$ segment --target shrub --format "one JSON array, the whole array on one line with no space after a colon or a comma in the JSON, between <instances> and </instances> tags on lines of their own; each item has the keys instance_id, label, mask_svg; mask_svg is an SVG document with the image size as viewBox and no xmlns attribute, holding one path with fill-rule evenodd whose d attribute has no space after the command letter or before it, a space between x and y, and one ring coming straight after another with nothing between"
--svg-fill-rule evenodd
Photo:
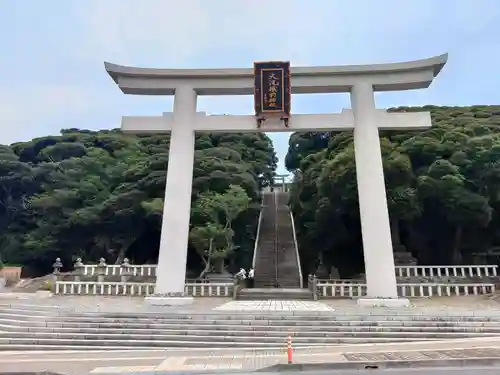
<instances>
[{"instance_id":1,"label":"shrub","mask_svg":"<svg viewBox=\"0 0 500 375\"><path fill-rule=\"evenodd\" d=\"M41 287L40 286L40 290L43 290L52 291L54 283L53 284L53 280L45 280Z\"/></svg>"}]
</instances>

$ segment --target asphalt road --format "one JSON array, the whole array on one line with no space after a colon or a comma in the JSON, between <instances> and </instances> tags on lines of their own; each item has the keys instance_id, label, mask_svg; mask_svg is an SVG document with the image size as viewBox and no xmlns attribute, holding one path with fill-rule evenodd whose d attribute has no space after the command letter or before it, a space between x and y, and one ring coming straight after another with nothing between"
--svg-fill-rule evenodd
<instances>
[{"instance_id":1,"label":"asphalt road","mask_svg":"<svg viewBox=\"0 0 500 375\"><path fill-rule=\"evenodd\" d=\"M381 373L389 375L433 375L437 374L442 375L498 375L500 368L467 368L463 369L457 368L428 368L424 369L402 369L394 370L390 369L384 370L360 370L316 371L304 371L298 372L302 375L326 375L330 374L337 375L353 375ZM32 369L22 367L22 368L9 367L5 368L2 365L0 375L14 375L20 372L26 374L26 372L35 372L48 371L53 373L86 375L90 373L78 367L74 368L62 367L57 371L57 367L49 366L51 369L44 369L41 367L32 368ZM124 372L120 374L116 373L116 375L156 375L171 374L175 373L176 375L185 374L203 374L203 371L189 371L187 372L179 371L173 372ZM255 372L251 372L235 371L235 374L242 375L255 375ZM277 372L259 372L258 375L275 375ZM283 371L279 374L297 374L297 371ZM215 371L209 371L210 374L218 373ZM223 371L224 374L228 374L228 371Z\"/></svg>"},{"instance_id":2,"label":"asphalt road","mask_svg":"<svg viewBox=\"0 0 500 375\"><path fill-rule=\"evenodd\" d=\"M259 375L276 374L276 371L268 373L265 369L270 365L269 356L246 353L239 355L231 355L206 351L178 351L153 350L149 351L117 351L59 352L55 351L42 353L0 353L0 374L22 372L41 372L45 371L65 375L131 374L142 375L158 375L170 373L180 374L185 373L212 373L222 372L227 373L233 371L239 374L249 374L260 367ZM492 368L467 367L463 369L453 368L428 368L349 370L333 370L299 371L303 375L324 375L331 374L354 375L362 373L378 373L383 372L389 375L431 375L437 372L441 375L500 375L500 367ZM336 361L340 358L331 354L327 357L308 354L307 362L319 360L315 363ZM293 373L281 368L280 373Z\"/></svg>"},{"instance_id":3,"label":"asphalt road","mask_svg":"<svg viewBox=\"0 0 500 375\"><path fill-rule=\"evenodd\" d=\"M24 353L5 355L0 356L0 370L3 372L37 372L46 371L66 375L87 375L93 370L98 367L115 367L138 366L156 366L162 362L166 356L165 351L135 352L111 352L87 353L83 352L77 353L59 353L55 351L54 352L27 354Z\"/></svg>"}]
</instances>

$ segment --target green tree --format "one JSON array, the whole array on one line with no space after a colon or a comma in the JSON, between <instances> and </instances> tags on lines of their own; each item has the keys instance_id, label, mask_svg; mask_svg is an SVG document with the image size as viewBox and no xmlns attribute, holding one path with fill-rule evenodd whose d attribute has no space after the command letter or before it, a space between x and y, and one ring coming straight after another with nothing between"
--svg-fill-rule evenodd
<instances>
[{"instance_id":1,"label":"green tree","mask_svg":"<svg viewBox=\"0 0 500 375\"><path fill-rule=\"evenodd\" d=\"M236 185L230 185L228 190L222 194L220 193L209 191L200 194L195 202L193 211L197 219L196 223L192 228L190 232L190 238L193 245L204 263L204 268L199 277L201 278L208 272L215 271L219 273L225 273L225 260L233 253L236 248L233 239L234 235L233 224L234 220L243 212L247 210L251 201L243 188Z\"/></svg>"},{"instance_id":2,"label":"green tree","mask_svg":"<svg viewBox=\"0 0 500 375\"><path fill-rule=\"evenodd\" d=\"M381 132L381 143L394 251L404 248L413 254L421 264L442 264L471 262L471 254L500 246L500 236L495 228L499 225L500 151L500 106L446 107L425 106L393 108L391 112L431 111L433 127L425 131ZM363 263L352 133L296 133L291 136L286 166L295 176L291 204L295 216L304 272L312 272L320 261L337 266L346 277L363 271Z\"/></svg>"},{"instance_id":3,"label":"green tree","mask_svg":"<svg viewBox=\"0 0 500 375\"><path fill-rule=\"evenodd\" d=\"M35 274L49 273L55 257L61 257L65 265L70 266L76 256L82 257L85 262L96 262L102 256L109 262L119 263L126 256L136 263L156 263L158 254L170 139L169 135L126 135L117 130L93 131L74 129L64 129L59 136L42 137L26 142L0 147L0 250L6 261L23 264ZM253 204L231 221L233 249L224 260L230 265L247 258L252 249L256 230L261 187L269 184L276 168L276 158L270 139L263 134L197 134L192 198L194 208L199 196L207 192L224 195L233 185L242 189ZM189 244L188 271L199 272L203 267L193 243ZM198 220L193 210L192 219L193 226Z\"/></svg>"}]
</instances>

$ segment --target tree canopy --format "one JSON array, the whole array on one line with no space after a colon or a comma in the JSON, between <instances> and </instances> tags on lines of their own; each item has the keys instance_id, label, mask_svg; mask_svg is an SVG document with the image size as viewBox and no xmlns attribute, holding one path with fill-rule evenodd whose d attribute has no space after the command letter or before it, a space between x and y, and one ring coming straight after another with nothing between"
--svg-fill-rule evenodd
<instances>
[{"instance_id":1,"label":"tree canopy","mask_svg":"<svg viewBox=\"0 0 500 375\"><path fill-rule=\"evenodd\" d=\"M500 245L500 112L500 106L447 107L426 106L393 108L388 111L401 112L431 111L433 127L425 131L381 132L381 143L394 251L410 251L421 264L458 264L470 261L473 253L489 251ZM311 132L291 134L285 167L294 174L291 203L295 218L302 261L305 272L315 272L319 264L337 267L342 276L350 276L364 271L363 261L353 141L351 132L330 133Z\"/></svg>"},{"instance_id":2,"label":"tree canopy","mask_svg":"<svg viewBox=\"0 0 500 375\"><path fill-rule=\"evenodd\" d=\"M169 135L124 135L119 130L99 131L64 129L59 136L42 137L31 141L0 147L0 251L4 261L25 265L34 274L49 273L54 259L59 256L66 266L71 266L76 257L82 257L86 263L95 262L101 257L112 263L120 263L125 256L135 263L156 263L157 259L168 161ZM193 182L190 248L188 254L188 267L193 277L206 270L207 262L219 269L242 264L251 259L258 217L261 188L269 184L275 172L277 160L270 140L264 133L221 134L197 134ZM211 253L200 250L200 237L209 229L215 231L216 246Z\"/></svg>"},{"instance_id":3,"label":"tree canopy","mask_svg":"<svg viewBox=\"0 0 500 375\"><path fill-rule=\"evenodd\" d=\"M169 135L124 135L119 130L97 131L66 129L59 135L37 138L31 141L0 147L0 259L7 263L23 264L33 274L49 273L54 259L59 256L68 267L78 256L87 263L96 262L102 256L110 263L128 258L134 263L157 263L169 144ZM431 111L434 127L423 131L381 132L381 143L394 248L395 252L408 251L422 264L448 264L470 262L472 253L495 250L500 247L500 152L500 106L445 107L427 106L392 108L396 112ZM268 185L275 173L277 160L270 139L263 133L223 134L197 134L193 183L191 222L188 261L190 277L237 268L250 262L254 244L262 186ZM304 274L315 271L319 263L337 267L342 276L351 276L364 271L352 132L310 132L292 134L285 162L287 169L294 174L290 203L294 214Z\"/></svg>"}]
</instances>

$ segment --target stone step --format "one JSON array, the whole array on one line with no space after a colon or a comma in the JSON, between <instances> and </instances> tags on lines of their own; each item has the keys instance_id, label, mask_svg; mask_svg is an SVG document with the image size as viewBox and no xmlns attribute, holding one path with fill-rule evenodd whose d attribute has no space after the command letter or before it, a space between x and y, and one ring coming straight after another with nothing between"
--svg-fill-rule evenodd
<instances>
[{"instance_id":1,"label":"stone step","mask_svg":"<svg viewBox=\"0 0 500 375\"><path fill-rule=\"evenodd\" d=\"M164 333L179 335L198 335L229 336L243 335L260 336L275 336L284 337L290 333L296 336L309 336L314 337L329 336L333 337L346 336L361 336L384 333L405 335L414 333L419 334L464 334L467 338L471 333L480 335L487 334L500 335L500 326L494 327L469 327L465 326L459 327L393 326L386 327L346 326L329 327L315 326L271 326L238 326L235 330L235 326L213 326L206 325L190 326L175 325L155 327L143 325L139 327L132 327L128 325L117 325L113 327L105 327L98 325L91 327L76 325L72 327L59 327L21 326L0 324L0 331L6 334L15 332L22 333L34 332L39 333L68 333L111 334L115 333L152 335Z\"/></svg>"},{"instance_id":2,"label":"stone step","mask_svg":"<svg viewBox=\"0 0 500 375\"><path fill-rule=\"evenodd\" d=\"M300 287L299 272L296 259L293 234L293 229L288 206L288 193L269 193L262 196L266 203L262 211L262 219L258 242L258 248L257 252L255 285L260 287L273 286L277 277L280 287L286 286L295 287ZM271 299L275 296L269 296L263 295L263 299ZM252 300L254 298L245 297L239 299ZM279 297L275 299L283 299Z\"/></svg>"},{"instance_id":3,"label":"stone step","mask_svg":"<svg viewBox=\"0 0 500 375\"><path fill-rule=\"evenodd\" d=\"M468 322L410 321L403 322L395 321L376 321L372 322L362 321L337 321L325 323L313 322L293 322L281 321L270 323L266 322L229 320L225 321L184 321L174 320L159 323L155 321L141 322L103 321L98 319L91 322L71 321L60 320L52 321L18 321L11 319L0 319L0 326L7 326L21 328L45 328L49 330L81 328L86 329L114 329L124 327L131 329L177 329L184 327L191 329L234 330L237 326L237 330L272 330L276 331L315 330L321 329L326 331L347 330L368 330L389 329L400 330L438 329L477 330L486 329L495 331L500 328L500 321L490 322Z\"/></svg>"},{"instance_id":4,"label":"stone step","mask_svg":"<svg viewBox=\"0 0 500 375\"><path fill-rule=\"evenodd\" d=\"M253 294L238 293L236 299L239 300L255 301L256 300L269 300L267 301L276 300L289 300L290 296L277 293L261 293L257 295ZM313 300L312 294L310 295L294 295L292 299L301 301L308 300Z\"/></svg>"},{"instance_id":5,"label":"stone step","mask_svg":"<svg viewBox=\"0 0 500 375\"><path fill-rule=\"evenodd\" d=\"M237 299L242 300L257 300L255 301L264 300L313 300L313 295L311 291L307 289L293 288L264 288L258 287L256 288L247 288L239 289L237 293Z\"/></svg>"},{"instance_id":6,"label":"stone step","mask_svg":"<svg viewBox=\"0 0 500 375\"><path fill-rule=\"evenodd\" d=\"M207 347L250 346L249 343L255 343L251 346L259 347L284 345L288 337L246 336L215 336L157 335L143 336L139 335L103 334L96 335L88 334L81 335L75 334L52 334L48 335L36 333L9 337L2 334L0 338L0 344L48 344L54 341L61 345L111 345L115 346L120 343L125 346L133 346L188 347ZM395 336L364 337L293 337L293 344L305 346L314 345L367 343L413 341L435 341L443 337L430 338L426 337L407 337L403 335Z\"/></svg>"},{"instance_id":7,"label":"stone step","mask_svg":"<svg viewBox=\"0 0 500 375\"><path fill-rule=\"evenodd\" d=\"M300 315L296 313L286 315L279 312L272 314L264 314L257 311L250 314L246 313L231 312L231 315L223 314L161 314L145 313L141 314L95 313L65 314L24 314L16 312L8 313L0 312L0 319L11 319L27 321L60 321L60 320L92 323L97 321L130 323L139 322L180 322L184 323L205 322L211 322L211 324L224 324L228 322L235 322L231 324L260 324L264 323L269 325L280 324L296 324L305 322L321 325L334 322L365 321L365 322L386 321L405 322L409 321L432 322L454 322L458 321L469 322L492 322L499 321L500 317L498 314L494 315L475 316L466 314L442 315L419 315L409 314L387 315L383 313L366 315L357 313L332 315L332 313Z\"/></svg>"},{"instance_id":8,"label":"stone step","mask_svg":"<svg viewBox=\"0 0 500 375\"><path fill-rule=\"evenodd\" d=\"M500 309L487 309L477 310L462 308L455 309L434 307L422 308L391 308L387 307L369 308L355 306L343 307L337 310L335 304L319 302L311 303L312 309L303 310L298 308L289 310L274 310L264 309L248 310L251 306L247 304L243 305L246 310L239 311L209 310L203 310L175 308L167 308L157 311L145 309L128 312L97 311L95 306L91 306L84 304L66 305L62 307L55 305L30 305L26 306L14 304L0 307L0 314L16 314L36 316L40 314L49 315L76 315L80 316L91 315L127 317L174 317L180 319L192 319L192 317L201 317L209 320L227 317L229 319L239 318L244 319L264 319L268 317L274 319L287 319L291 317L300 317L300 319L318 319L331 320L339 317L368 316L385 316L391 319L408 316L417 318L421 317L462 316L500 318ZM286 305L291 306L295 303L291 299ZM258 305L258 301L253 303ZM304 302L300 302L301 307ZM250 290L254 289L244 288Z\"/></svg>"},{"instance_id":9,"label":"stone step","mask_svg":"<svg viewBox=\"0 0 500 375\"><path fill-rule=\"evenodd\" d=\"M274 343L264 343L260 341L232 342L216 341L212 339L208 341L179 341L133 340L125 341L121 339L117 340L70 340L57 338L47 339L40 339L11 338L7 339L0 339L0 348L8 351L17 350L14 348L24 348L25 351L27 347L33 348L37 347L50 349L51 346L55 348L65 347L77 350L80 349L95 349L99 348L103 349L120 347L120 349L133 349L174 348L250 348L254 349L265 348L270 348L274 349L279 347L283 348L284 342ZM294 348L335 346L341 344L380 343L384 343L426 341L437 341L435 340L427 340L400 338L388 339L381 338L375 339L367 339L345 338L337 343L333 343L328 345L322 344L302 343L294 342Z\"/></svg>"},{"instance_id":10,"label":"stone step","mask_svg":"<svg viewBox=\"0 0 500 375\"><path fill-rule=\"evenodd\" d=\"M449 339L473 337L486 337L497 336L497 333L471 332L440 332L400 331L344 332L324 332L320 331L302 332L244 331L231 331L207 330L196 331L180 330L163 332L141 333L124 333L119 328L111 332L91 332L87 331L67 332L48 332L30 331L0 332L0 339L12 337L21 338L50 338L57 337L71 339L102 340L112 339L135 340L174 340L178 338L184 341L194 341L215 339L224 341L245 342L249 340L257 340L263 342L284 342L290 333L293 337L294 342L328 343L346 338L396 338L400 337L411 338L442 339Z\"/></svg>"},{"instance_id":11,"label":"stone step","mask_svg":"<svg viewBox=\"0 0 500 375\"><path fill-rule=\"evenodd\" d=\"M286 296L278 295L267 295L256 297L257 296L247 295L238 295L236 299L238 300L245 301L266 300L274 300L283 301L287 300ZM312 300L312 298L311 297L303 296L298 296L294 299L304 301Z\"/></svg>"}]
</instances>

